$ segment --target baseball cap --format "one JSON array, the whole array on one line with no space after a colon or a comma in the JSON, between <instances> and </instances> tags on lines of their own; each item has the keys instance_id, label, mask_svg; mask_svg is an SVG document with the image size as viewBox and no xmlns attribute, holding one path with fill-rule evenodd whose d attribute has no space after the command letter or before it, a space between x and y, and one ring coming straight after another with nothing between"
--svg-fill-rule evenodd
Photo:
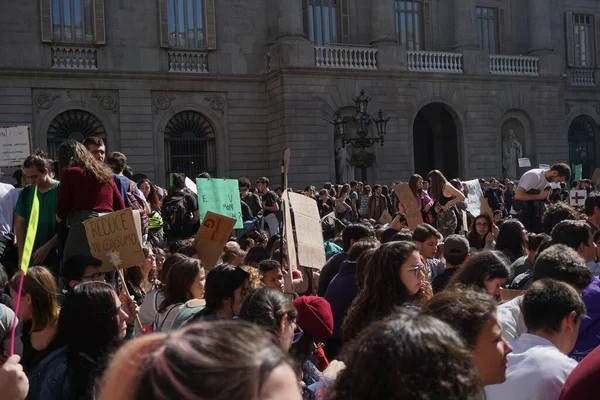
<instances>
[{"instance_id":1,"label":"baseball cap","mask_svg":"<svg viewBox=\"0 0 600 400\"><path fill-rule=\"evenodd\" d=\"M462 256L468 254L470 248L468 240L463 236L454 234L448 236L444 241L444 255L451 255Z\"/></svg>"}]
</instances>

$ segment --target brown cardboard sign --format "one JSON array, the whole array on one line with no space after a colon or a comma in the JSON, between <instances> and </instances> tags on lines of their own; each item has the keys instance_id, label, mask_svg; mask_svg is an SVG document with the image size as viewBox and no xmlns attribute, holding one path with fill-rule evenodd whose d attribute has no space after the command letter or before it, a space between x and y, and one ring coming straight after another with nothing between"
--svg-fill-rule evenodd
<instances>
[{"instance_id":1,"label":"brown cardboard sign","mask_svg":"<svg viewBox=\"0 0 600 400\"><path fill-rule=\"evenodd\" d=\"M102 264L101 271L106 272L113 270L116 267L127 268L141 265L144 260L141 235L139 211L128 208L128 209L116 211L99 217L89 219L83 222L92 256L101 260Z\"/></svg>"},{"instance_id":2,"label":"brown cardboard sign","mask_svg":"<svg viewBox=\"0 0 600 400\"><path fill-rule=\"evenodd\" d=\"M222 253L224 245L226 244L237 221L236 219L231 218L209 211L208 210L196 235L195 242L195 247L198 253L198 257L202 262L205 269L209 270L215 267Z\"/></svg>"},{"instance_id":3,"label":"brown cardboard sign","mask_svg":"<svg viewBox=\"0 0 600 400\"><path fill-rule=\"evenodd\" d=\"M288 192L289 199L294 212L294 217L298 247L298 257L300 266L321 270L326 262L325 251L321 223L316 201L306 196L294 193Z\"/></svg>"},{"instance_id":4,"label":"brown cardboard sign","mask_svg":"<svg viewBox=\"0 0 600 400\"><path fill-rule=\"evenodd\" d=\"M404 207L406 219L410 230L414 231L417 226L423 223L423 219L420 210L418 206L414 195L407 183L401 183L394 186L394 190L398 196L401 205Z\"/></svg>"},{"instance_id":5,"label":"brown cardboard sign","mask_svg":"<svg viewBox=\"0 0 600 400\"><path fill-rule=\"evenodd\" d=\"M287 191L283 194L284 220L285 224L284 237L287 245L288 261L288 266L289 264L288 272L284 277L285 293L293 293L293 283L292 270L298 269L296 246L291 217L289 194L291 192Z\"/></svg>"},{"instance_id":6,"label":"brown cardboard sign","mask_svg":"<svg viewBox=\"0 0 600 400\"><path fill-rule=\"evenodd\" d=\"M480 214L489 216L489 217L493 222L494 220L493 211L489 205L488 201L485 197L481 197L481 209Z\"/></svg>"}]
</instances>

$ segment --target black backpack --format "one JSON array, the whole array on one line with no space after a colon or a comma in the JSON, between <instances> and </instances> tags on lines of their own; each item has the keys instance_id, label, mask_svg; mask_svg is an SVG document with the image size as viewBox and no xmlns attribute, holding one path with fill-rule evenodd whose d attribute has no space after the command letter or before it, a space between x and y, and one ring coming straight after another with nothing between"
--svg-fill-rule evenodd
<instances>
[{"instance_id":1,"label":"black backpack","mask_svg":"<svg viewBox=\"0 0 600 400\"><path fill-rule=\"evenodd\" d=\"M191 227L191 214L187 209L185 199L185 194L169 196L163 204L162 209L163 220L165 229L168 236L177 237L184 237L189 234L189 231Z\"/></svg>"}]
</instances>

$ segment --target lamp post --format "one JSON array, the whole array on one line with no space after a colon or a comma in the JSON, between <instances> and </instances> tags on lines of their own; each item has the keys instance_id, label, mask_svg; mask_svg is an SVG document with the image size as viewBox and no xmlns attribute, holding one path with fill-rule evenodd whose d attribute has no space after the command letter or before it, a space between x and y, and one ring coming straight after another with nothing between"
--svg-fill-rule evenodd
<instances>
[{"instance_id":1,"label":"lamp post","mask_svg":"<svg viewBox=\"0 0 600 400\"><path fill-rule=\"evenodd\" d=\"M387 124L390 118L385 118L383 110L379 110L376 118L372 118L367 111L370 97L366 96L363 88L358 96L353 99L356 106L356 112L354 117L342 117L338 110L332 123L334 125L336 135L340 137L343 148L348 144L355 148L363 150L369 148L378 142L383 148ZM356 131L357 138L350 138L346 137L347 127L349 123L353 123ZM369 129L372 123L374 123L377 131L377 137L369 137ZM361 167L361 180L366 181L366 167Z\"/></svg>"}]
</instances>

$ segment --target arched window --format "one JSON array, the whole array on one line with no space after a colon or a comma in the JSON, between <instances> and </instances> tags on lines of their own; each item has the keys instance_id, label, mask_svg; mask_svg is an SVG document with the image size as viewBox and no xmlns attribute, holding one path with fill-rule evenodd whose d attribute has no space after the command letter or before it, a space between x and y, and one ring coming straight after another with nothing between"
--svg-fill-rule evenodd
<instances>
[{"instance_id":1,"label":"arched window","mask_svg":"<svg viewBox=\"0 0 600 400\"><path fill-rule=\"evenodd\" d=\"M106 144L106 132L104 127L97 117L87 111L79 110L68 110L56 116L49 126L47 133L47 140L48 154L51 159L55 159L57 149L64 141L69 140L83 141L85 138L94 136L103 139Z\"/></svg>"},{"instance_id":2,"label":"arched window","mask_svg":"<svg viewBox=\"0 0 600 400\"><path fill-rule=\"evenodd\" d=\"M572 122L569 128L568 138L570 162L578 165L582 164L582 176L590 178L596 167L595 132L592 124L588 118L584 116L577 116Z\"/></svg>"},{"instance_id":3,"label":"arched window","mask_svg":"<svg viewBox=\"0 0 600 400\"><path fill-rule=\"evenodd\" d=\"M165 161L167 177L172 173L182 173L193 179L201 172L207 172L216 176L217 170L215 132L210 121L201 114L194 111L183 111L173 116L169 121L165 129Z\"/></svg>"}]
</instances>

